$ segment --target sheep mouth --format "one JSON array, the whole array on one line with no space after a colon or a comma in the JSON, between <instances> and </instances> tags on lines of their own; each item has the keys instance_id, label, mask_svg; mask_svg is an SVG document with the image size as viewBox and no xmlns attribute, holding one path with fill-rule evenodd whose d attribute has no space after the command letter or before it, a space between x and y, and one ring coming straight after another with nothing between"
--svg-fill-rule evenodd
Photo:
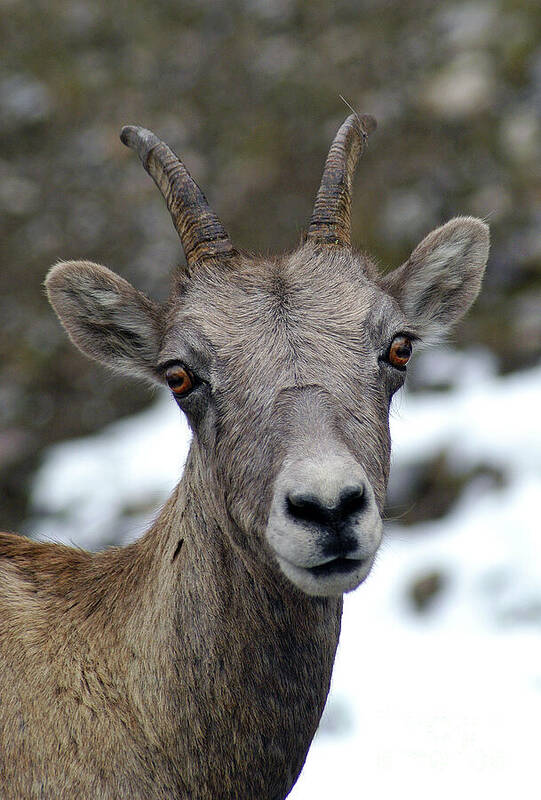
<instances>
[{"instance_id":1,"label":"sheep mouth","mask_svg":"<svg viewBox=\"0 0 541 800\"><path fill-rule=\"evenodd\" d=\"M345 575L354 572L360 568L366 563L367 559L354 559L343 557L339 557L314 567L306 568L306 570L316 578L327 577L338 575Z\"/></svg>"},{"instance_id":2,"label":"sheep mouth","mask_svg":"<svg viewBox=\"0 0 541 800\"><path fill-rule=\"evenodd\" d=\"M351 558L340 556L314 566L301 566L290 561L277 554L279 565L287 578L300 589L309 595L318 596L337 596L353 590L363 582L369 573L375 556L360 558Z\"/></svg>"}]
</instances>

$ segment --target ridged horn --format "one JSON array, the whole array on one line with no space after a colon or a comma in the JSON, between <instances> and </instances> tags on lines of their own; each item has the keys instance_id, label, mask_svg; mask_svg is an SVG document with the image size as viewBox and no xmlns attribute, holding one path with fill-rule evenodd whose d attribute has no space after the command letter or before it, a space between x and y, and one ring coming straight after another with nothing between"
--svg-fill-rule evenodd
<instances>
[{"instance_id":1,"label":"ridged horn","mask_svg":"<svg viewBox=\"0 0 541 800\"><path fill-rule=\"evenodd\" d=\"M126 126L122 128L120 138L123 143L137 152L145 169L153 179L165 199L175 227L180 237L189 268L200 261L233 253L233 248L227 233L216 215L212 212L204 195L182 162L171 149L152 132L138 126Z\"/></svg>"},{"instance_id":2,"label":"ridged horn","mask_svg":"<svg viewBox=\"0 0 541 800\"><path fill-rule=\"evenodd\" d=\"M377 127L376 119L369 115L358 116L354 114L348 116L339 129L330 148L326 161L321 183L319 188L307 234L308 239L323 244L351 246L351 192L354 173L358 159L364 149L366 139Z\"/></svg>"}]
</instances>

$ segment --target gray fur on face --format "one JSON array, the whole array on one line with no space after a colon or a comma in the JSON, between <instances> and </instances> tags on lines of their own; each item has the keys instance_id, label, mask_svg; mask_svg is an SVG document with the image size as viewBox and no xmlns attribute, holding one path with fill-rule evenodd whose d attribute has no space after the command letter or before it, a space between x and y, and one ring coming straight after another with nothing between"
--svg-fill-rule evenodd
<instances>
[{"instance_id":1,"label":"gray fur on face","mask_svg":"<svg viewBox=\"0 0 541 800\"><path fill-rule=\"evenodd\" d=\"M292 582L308 594L337 595L355 588L368 574L381 539L381 515L389 469L390 449L388 414L392 395L402 384L406 373L390 365L385 357L396 334L435 338L463 314L477 295L488 251L488 228L478 220L459 217L426 237L403 266L382 278L369 260L344 247L322 247L308 242L292 254L270 260L238 256L224 268L218 261L206 261L180 290L177 285L163 311L105 268L85 262L56 265L47 282L50 299L73 341L87 354L116 369L132 371L160 381L163 364L180 361L198 378L198 386L180 404L194 431L194 444L227 531L251 556L271 558ZM347 515L340 498L349 492L363 497ZM300 511L290 498L303 494ZM331 538L342 543L330 549L325 543Z\"/></svg>"}]
</instances>

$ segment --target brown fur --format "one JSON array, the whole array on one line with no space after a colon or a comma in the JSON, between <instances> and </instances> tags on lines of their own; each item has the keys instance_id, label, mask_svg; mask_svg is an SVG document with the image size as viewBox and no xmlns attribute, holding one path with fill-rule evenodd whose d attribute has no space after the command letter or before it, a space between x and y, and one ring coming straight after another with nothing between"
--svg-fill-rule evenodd
<instances>
[{"instance_id":1,"label":"brown fur","mask_svg":"<svg viewBox=\"0 0 541 800\"><path fill-rule=\"evenodd\" d=\"M0 605L3 631L0 641L1 702L0 796L7 798L223 798L284 798L300 770L325 702L340 625L341 599L307 597L258 564L244 563L225 543L216 521L203 530L192 522L209 514L197 506L183 483L148 534L131 546L92 555L53 544L36 544L11 534L0 535ZM176 556L180 536L184 544Z\"/></svg>"},{"instance_id":2,"label":"brown fur","mask_svg":"<svg viewBox=\"0 0 541 800\"><path fill-rule=\"evenodd\" d=\"M84 261L56 265L47 279L49 297L72 339L82 351L115 369L162 383L166 362L181 361L200 379L194 391L178 403L192 426L194 438L184 477L150 530L135 544L92 554L54 544L39 544L11 534L0 534L0 798L146 798L279 800L287 795L300 771L326 700L339 632L343 592L355 587L368 573L378 544L390 456L388 413L392 396L405 377L385 360L389 344L398 332L433 336L463 314L477 293L488 249L486 225L464 217L426 238L403 268L383 281L370 262L347 247L309 241L292 254L270 260L229 254L226 263L212 257L178 277L167 305L161 309L107 269ZM330 562L325 553L337 546L337 528L290 519L284 511L289 494L298 485L321 498L338 496L354 474L365 503L339 529L363 566L352 580L312 577L311 569ZM293 559L294 578L287 579L281 556Z\"/></svg>"}]
</instances>

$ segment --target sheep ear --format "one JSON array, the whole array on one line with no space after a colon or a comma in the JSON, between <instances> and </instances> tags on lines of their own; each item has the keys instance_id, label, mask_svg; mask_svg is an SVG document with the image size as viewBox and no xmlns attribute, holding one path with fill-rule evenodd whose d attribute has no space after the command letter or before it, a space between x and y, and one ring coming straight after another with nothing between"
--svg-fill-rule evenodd
<instances>
[{"instance_id":1,"label":"sheep ear","mask_svg":"<svg viewBox=\"0 0 541 800\"><path fill-rule=\"evenodd\" d=\"M408 260L402 266L383 277L383 289L397 300L405 315L409 325L425 340L436 340L464 315L476 298L479 292L489 251L489 228L482 220L469 217L458 217L431 232L415 249Z\"/></svg>"},{"instance_id":2,"label":"sheep ear","mask_svg":"<svg viewBox=\"0 0 541 800\"><path fill-rule=\"evenodd\" d=\"M83 353L117 371L141 376L154 382L160 382L156 367L160 344L159 307L134 288L129 283L106 268L86 261L58 263L50 271L45 282L49 300L72 341Z\"/></svg>"}]
</instances>

